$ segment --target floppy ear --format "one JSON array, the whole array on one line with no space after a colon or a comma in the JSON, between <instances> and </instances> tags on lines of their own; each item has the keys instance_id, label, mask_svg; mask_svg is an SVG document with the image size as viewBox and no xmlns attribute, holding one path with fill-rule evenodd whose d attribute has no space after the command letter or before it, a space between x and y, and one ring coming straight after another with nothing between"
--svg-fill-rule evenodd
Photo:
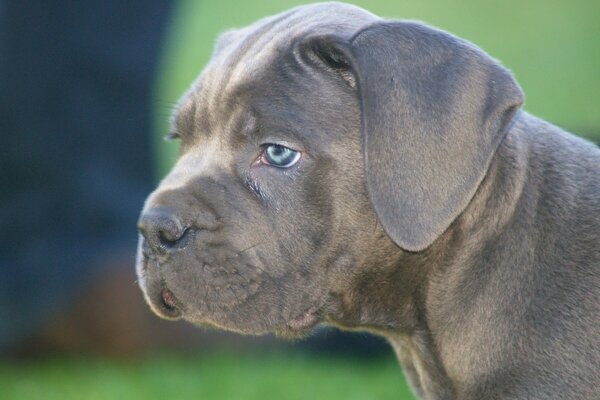
<instances>
[{"instance_id":1,"label":"floppy ear","mask_svg":"<svg viewBox=\"0 0 600 400\"><path fill-rule=\"evenodd\" d=\"M523 102L523 94L510 73L474 45L443 32L414 22L378 22L363 29L350 38L330 35L313 38L309 45L316 55L339 71L351 71L355 78L361 107L361 125L367 189L380 223L397 245L409 251L420 251L431 245L466 207L486 173L492 157Z\"/></svg>"}]
</instances>

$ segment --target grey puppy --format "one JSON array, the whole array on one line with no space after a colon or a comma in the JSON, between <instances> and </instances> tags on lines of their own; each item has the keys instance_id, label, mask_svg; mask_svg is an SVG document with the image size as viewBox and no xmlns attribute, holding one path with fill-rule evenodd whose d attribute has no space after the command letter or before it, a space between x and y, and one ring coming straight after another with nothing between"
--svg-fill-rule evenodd
<instances>
[{"instance_id":1,"label":"grey puppy","mask_svg":"<svg viewBox=\"0 0 600 400\"><path fill-rule=\"evenodd\" d=\"M174 168L147 200L138 224L141 232L137 270L145 298L157 315L249 334L275 333L287 337L305 336L320 321L345 329L366 330L389 339L416 393L424 399L600 399L599 293L600 289L600 149L520 110L524 96L510 73L473 44L419 23L383 20L357 7L331 2L299 7L221 36L209 64L178 105L171 135L181 139L181 154Z\"/></svg>"}]
</instances>

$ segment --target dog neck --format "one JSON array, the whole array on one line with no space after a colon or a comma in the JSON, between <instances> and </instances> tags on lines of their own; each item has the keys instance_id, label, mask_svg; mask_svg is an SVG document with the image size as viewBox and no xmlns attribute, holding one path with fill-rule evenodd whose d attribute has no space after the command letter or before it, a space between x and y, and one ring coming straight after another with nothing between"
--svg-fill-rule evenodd
<instances>
[{"instance_id":1,"label":"dog neck","mask_svg":"<svg viewBox=\"0 0 600 400\"><path fill-rule=\"evenodd\" d=\"M503 303L502 290L506 267L497 265L497 259L504 257L493 253L501 250L494 243L503 243L502 236L510 235L514 228L515 220L533 214L529 199L524 199L524 188L528 183L530 147L525 128L527 115L524 121L516 124L500 145L485 177L467 208L448 230L432 247L428 253L436 254L436 259L425 267L428 271L424 286L418 291L419 295L414 300L419 313L414 323L415 329L409 332L397 332L386 336L405 365L406 374L416 391L424 399L452 399L459 393L477 392L477 388L485 385L486 376L495 375L485 369L486 362L495 358L493 352L502 351L505 341L502 337L510 337L511 331L503 332L492 326L494 309L500 305L489 302L489 298L495 298L499 303ZM490 342L493 349L484 349ZM492 296L484 295L491 292L498 293ZM524 219L519 223L528 223Z\"/></svg>"},{"instance_id":2,"label":"dog neck","mask_svg":"<svg viewBox=\"0 0 600 400\"><path fill-rule=\"evenodd\" d=\"M486 246L505 233L521 203L528 167L528 141L524 136L522 123L516 123L500 145L484 179L466 210L430 248L418 253L397 251L396 263L388 269L382 268L367 285L361 277L361 287L356 289L343 314L329 320L340 327L369 331L386 337L394 349L415 392L423 399L454 399L457 386L477 380L475 376L465 378L462 374L475 372L464 368L455 368L459 360L468 363L468 358L475 350L468 345L479 346L475 334L461 332L470 324L475 323L462 315L455 315L460 303L465 311L478 306L477 301L479 294L495 284L485 279L494 267L493 262L482 266L481 259L485 260ZM470 339L461 341L461 335ZM473 365L481 363L479 358Z\"/></svg>"},{"instance_id":3,"label":"dog neck","mask_svg":"<svg viewBox=\"0 0 600 400\"><path fill-rule=\"evenodd\" d=\"M427 270L427 274L413 301L417 310L411 331L404 332L398 331L386 335L404 366L405 372L415 391L424 399L454 399L457 391L464 393L464 387L481 385L480 377L485 375L485 371L465 368L463 364L484 365L486 356L476 353L485 345L482 336L494 331L493 327L482 328L482 321L487 319L481 316L498 305L481 300L481 294L487 291L497 291L502 284L488 279L495 274L503 275L494 269L497 256L488 256L495 243L510 231L509 226L524 205L523 189L528 180L529 146L522 123L517 123L501 143L485 177L468 207L428 252L430 259L428 265L418 264ZM478 317L456 315L458 310ZM479 327L481 332L474 332Z\"/></svg>"}]
</instances>

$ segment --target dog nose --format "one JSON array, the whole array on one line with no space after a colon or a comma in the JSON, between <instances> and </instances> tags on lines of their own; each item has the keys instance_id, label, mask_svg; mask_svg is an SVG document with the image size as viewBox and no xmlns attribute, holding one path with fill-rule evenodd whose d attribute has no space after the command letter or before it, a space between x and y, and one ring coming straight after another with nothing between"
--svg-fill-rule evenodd
<instances>
[{"instance_id":1,"label":"dog nose","mask_svg":"<svg viewBox=\"0 0 600 400\"><path fill-rule=\"evenodd\" d=\"M175 247L184 245L183 240L185 236L189 233L189 227L185 226L173 213L166 209L162 208L151 209L142 213L138 222L138 228L140 232L146 240L151 249L155 252L163 253Z\"/></svg>"}]
</instances>

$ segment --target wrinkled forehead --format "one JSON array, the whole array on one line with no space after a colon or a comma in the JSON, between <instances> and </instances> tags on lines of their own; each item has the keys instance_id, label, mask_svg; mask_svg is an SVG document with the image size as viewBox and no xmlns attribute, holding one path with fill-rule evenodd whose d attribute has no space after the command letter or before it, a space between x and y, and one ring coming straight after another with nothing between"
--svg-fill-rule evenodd
<instances>
[{"instance_id":1,"label":"wrinkled forehead","mask_svg":"<svg viewBox=\"0 0 600 400\"><path fill-rule=\"evenodd\" d=\"M187 131L200 128L205 131L213 130L217 124L221 126L238 124L238 119L251 116L252 112L246 104L249 91L258 89L267 92L275 89L275 84L279 83L273 73L276 69L281 73L283 64L287 62L285 58L291 56L291 49L294 42L307 36L332 33L349 37L362 27L374 22L377 17L359 8L350 5L335 3L324 3L295 8L285 13L263 19L246 28L226 32L218 41L212 58L205 69L180 102L172 122L174 131ZM294 79L290 74L289 79Z\"/></svg>"}]
</instances>

